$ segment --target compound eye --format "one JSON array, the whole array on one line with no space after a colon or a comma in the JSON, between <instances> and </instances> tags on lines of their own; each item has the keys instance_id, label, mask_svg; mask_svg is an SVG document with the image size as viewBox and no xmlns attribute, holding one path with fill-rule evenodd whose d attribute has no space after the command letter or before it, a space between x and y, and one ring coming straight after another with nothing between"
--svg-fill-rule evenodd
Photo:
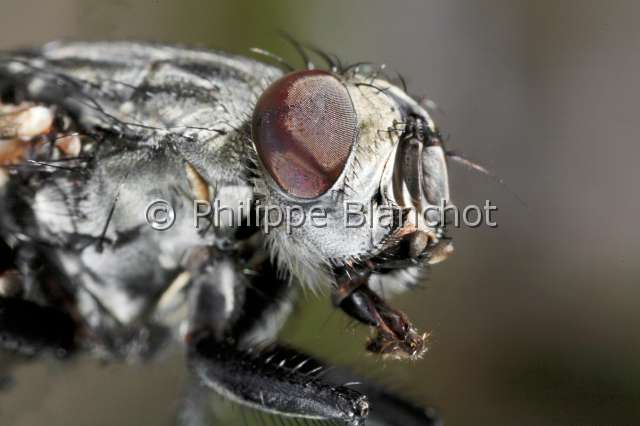
<instances>
[{"instance_id":1,"label":"compound eye","mask_svg":"<svg viewBox=\"0 0 640 426\"><path fill-rule=\"evenodd\" d=\"M264 167L282 190L295 197L307 199L313 199L328 191L342 173L355 141L357 118L349 93L339 80L330 73L319 70L306 70L289 74L272 83L259 98L253 114L252 127L253 137L259 157Z\"/></svg>"}]
</instances>

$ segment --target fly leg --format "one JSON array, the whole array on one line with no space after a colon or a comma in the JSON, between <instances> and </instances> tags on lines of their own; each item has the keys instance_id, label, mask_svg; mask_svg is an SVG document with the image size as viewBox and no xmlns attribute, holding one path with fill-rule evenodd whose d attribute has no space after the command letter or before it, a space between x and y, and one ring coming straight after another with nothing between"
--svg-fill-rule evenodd
<instances>
[{"instance_id":1,"label":"fly leg","mask_svg":"<svg viewBox=\"0 0 640 426\"><path fill-rule=\"evenodd\" d=\"M423 408L401 397L395 392L391 391L380 385L365 378L355 375L344 369L332 369L325 376L325 380L335 384L352 383L360 391L368 396L371 406L370 414L367 420L367 424L375 425L394 426L442 426L442 422L433 408Z\"/></svg>"},{"instance_id":2,"label":"fly leg","mask_svg":"<svg viewBox=\"0 0 640 426\"><path fill-rule=\"evenodd\" d=\"M8 298L0 297L0 350L31 356L41 352L51 352L58 356L65 356L71 354L75 348L75 341L76 325L72 318L64 312L48 306L42 306L33 302L17 298Z\"/></svg>"},{"instance_id":3,"label":"fly leg","mask_svg":"<svg viewBox=\"0 0 640 426\"><path fill-rule=\"evenodd\" d=\"M288 352L290 357L273 361L285 350L278 346L265 353L255 353L240 351L232 345L209 338L201 339L194 344L190 358L191 366L205 386L218 392L230 399L256 409L285 416L322 420L337 420L349 425L363 425L368 412L369 405L366 396L348 387L328 384L309 372L302 371L295 368L310 357L298 352ZM294 358L298 360L297 364L291 363Z\"/></svg>"},{"instance_id":4,"label":"fly leg","mask_svg":"<svg viewBox=\"0 0 640 426\"><path fill-rule=\"evenodd\" d=\"M368 287L369 271L356 272L336 271L337 285L333 294L333 302L349 316L375 329L376 335L368 341L367 349L372 352L394 357L415 359L424 353L426 336L418 333L405 314L391 307L375 292ZM373 382L354 375L343 369L335 369L326 375L325 380L335 383L357 382L356 388L366 394L371 404L370 422L375 425L396 426L437 426L442 424L434 410L422 408L404 399Z\"/></svg>"},{"instance_id":5,"label":"fly leg","mask_svg":"<svg viewBox=\"0 0 640 426\"><path fill-rule=\"evenodd\" d=\"M41 306L34 302L23 299L26 292L23 277L15 268L14 252L0 239L0 392L10 390L14 382L11 370L13 366L39 353L48 352L60 356L71 354L75 349L76 324L67 314L54 308Z\"/></svg>"},{"instance_id":6,"label":"fly leg","mask_svg":"<svg viewBox=\"0 0 640 426\"><path fill-rule=\"evenodd\" d=\"M196 277L192 289L192 330L187 339L189 344L188 359L190 369L203 386L243 405L274 414L301 418L340 421L350 425L362 425L368 412L368 402L363 394L344 386L336 386L325 382L316 375L322 368L311 371L304 367L311 362L307 355L273 344L268 349L244 348L240 345L243 331L248 331L249 327L242 330L233 326L241 311L243 318L253 314L242 310L250 306L244 290L248 288L263 288L267 293L271 284L282 285L269 276L254 276L251 280L238 269L231 257L223 258L207 268L204 276ZM272 320L267 317L264 322Z\"/></svg>"},{"instance_id":7,"label":"fly leg","mask_svg":"<svg viewBox=\"0 0 640 426\"><path fill-rule=\"evenodd\" d=\"M385 300L368 287L369 272L365 271L348 274L344 271L336 272L337 280L337 285L333 294L333 303L351 317L365 324L375 328L377 334L367 343L367 349L371 352L400 359L406 358L416 359L422 356L426 350L426 341L428 334L420 334L404 313L389 306Z\"/></svg>"},{"instance_id":8,"label":"fly leg","mask_svg":"<svg viewBox=\"0 0 640 426\"><path fill-rule=\"evenodd\" d=\"M50 306L41 305L29 300L25 299L26 287L23 277L14 266L14 253L0 240L0 253L3 261L0 265L0 351L30 356L43 352L50 352L62 357L74 351L77 327L75 321L65 312Z\"/></svg>"}]
</instances>

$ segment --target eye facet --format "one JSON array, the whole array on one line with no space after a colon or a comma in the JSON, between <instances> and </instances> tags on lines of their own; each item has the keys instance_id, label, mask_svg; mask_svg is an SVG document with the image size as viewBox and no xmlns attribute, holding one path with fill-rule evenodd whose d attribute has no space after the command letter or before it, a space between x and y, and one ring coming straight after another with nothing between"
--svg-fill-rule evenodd
<instances>
[{"instance_id":1,"label":"eye facet","mask_svg":"<svg viewBox=\"0 0 640 426\"><path fill-rule=\"evenodd\" d=\"M253 137L260 160L275 182L287 193L298 198L311 199L316 198L327 191L336 181L344 168L355 141L357 118L349 93L339 80L328 72L317 70L306 70L289 74L272 83L259 98L253 114L252 127Z\"/></svg>"}]
</instances>

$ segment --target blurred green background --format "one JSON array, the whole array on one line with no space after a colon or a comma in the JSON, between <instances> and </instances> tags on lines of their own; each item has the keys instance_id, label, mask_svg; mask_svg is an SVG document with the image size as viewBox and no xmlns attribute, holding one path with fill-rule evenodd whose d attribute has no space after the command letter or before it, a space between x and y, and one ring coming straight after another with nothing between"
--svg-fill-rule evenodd
<instances>
[{"instance_id":1,"label":"blurred green background","mask_svg":"<svg viewBox=\"0 0 640 426\"><path fill-rule=\"evenodd\" d=\"M498 205L498 229L462 229L454 232L456 255L434 268L425 290L399 297L394 304L405 309L419 326L433 331L432 347L423 361L415 363L381 362L363 353L365 330L352 327L322 299L306 297L285 328L284 339L336 363L348 365L383 381L419 402L436 407L449 425L640 425L640 232L636 221L640 212L639 123L640 3L635 1L472 0L426 1L186 1L68 0L44 2L0 0L0 49L35 44L54 39L142 39L196 44L245 54L254 45L296 61L296 54L276 33L280 28L339 55L346 63L367 60L387 64L405 75L412 93L433 98L444 111L435 117L452 138L448 145L497 172L526 203L526 208L501 185L452 165L451 178L454 201L463 204L491 200ZM67 366L52 362L23 365L16 370L17 385L9 392L0 392L0 424L15 426L40 425L170 425L185 378L180 350L150 365L107 365L85 358Z\"/></svg>"}]
</instances>

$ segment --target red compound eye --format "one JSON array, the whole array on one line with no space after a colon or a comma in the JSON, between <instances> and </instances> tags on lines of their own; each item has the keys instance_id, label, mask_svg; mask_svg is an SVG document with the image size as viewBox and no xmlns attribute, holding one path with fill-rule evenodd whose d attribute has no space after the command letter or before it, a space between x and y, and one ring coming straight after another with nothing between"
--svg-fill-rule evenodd
<instances>
[{"instance_id":1,"label":"red compound eye","mask_svg":"<svg viewBox=\"0 0 640 426\"><path fill-rule=\"evenodd\" d=\"M349 93L337 78L327 72L319 70L306 70L289 74L272 83L259 98L253 114L252 127L253 137L260 160L275 182L287 193L298 198L313 199L326 192L335 182L344 168L355 140L357 117Z\"/></svg>"}]
</instances>

